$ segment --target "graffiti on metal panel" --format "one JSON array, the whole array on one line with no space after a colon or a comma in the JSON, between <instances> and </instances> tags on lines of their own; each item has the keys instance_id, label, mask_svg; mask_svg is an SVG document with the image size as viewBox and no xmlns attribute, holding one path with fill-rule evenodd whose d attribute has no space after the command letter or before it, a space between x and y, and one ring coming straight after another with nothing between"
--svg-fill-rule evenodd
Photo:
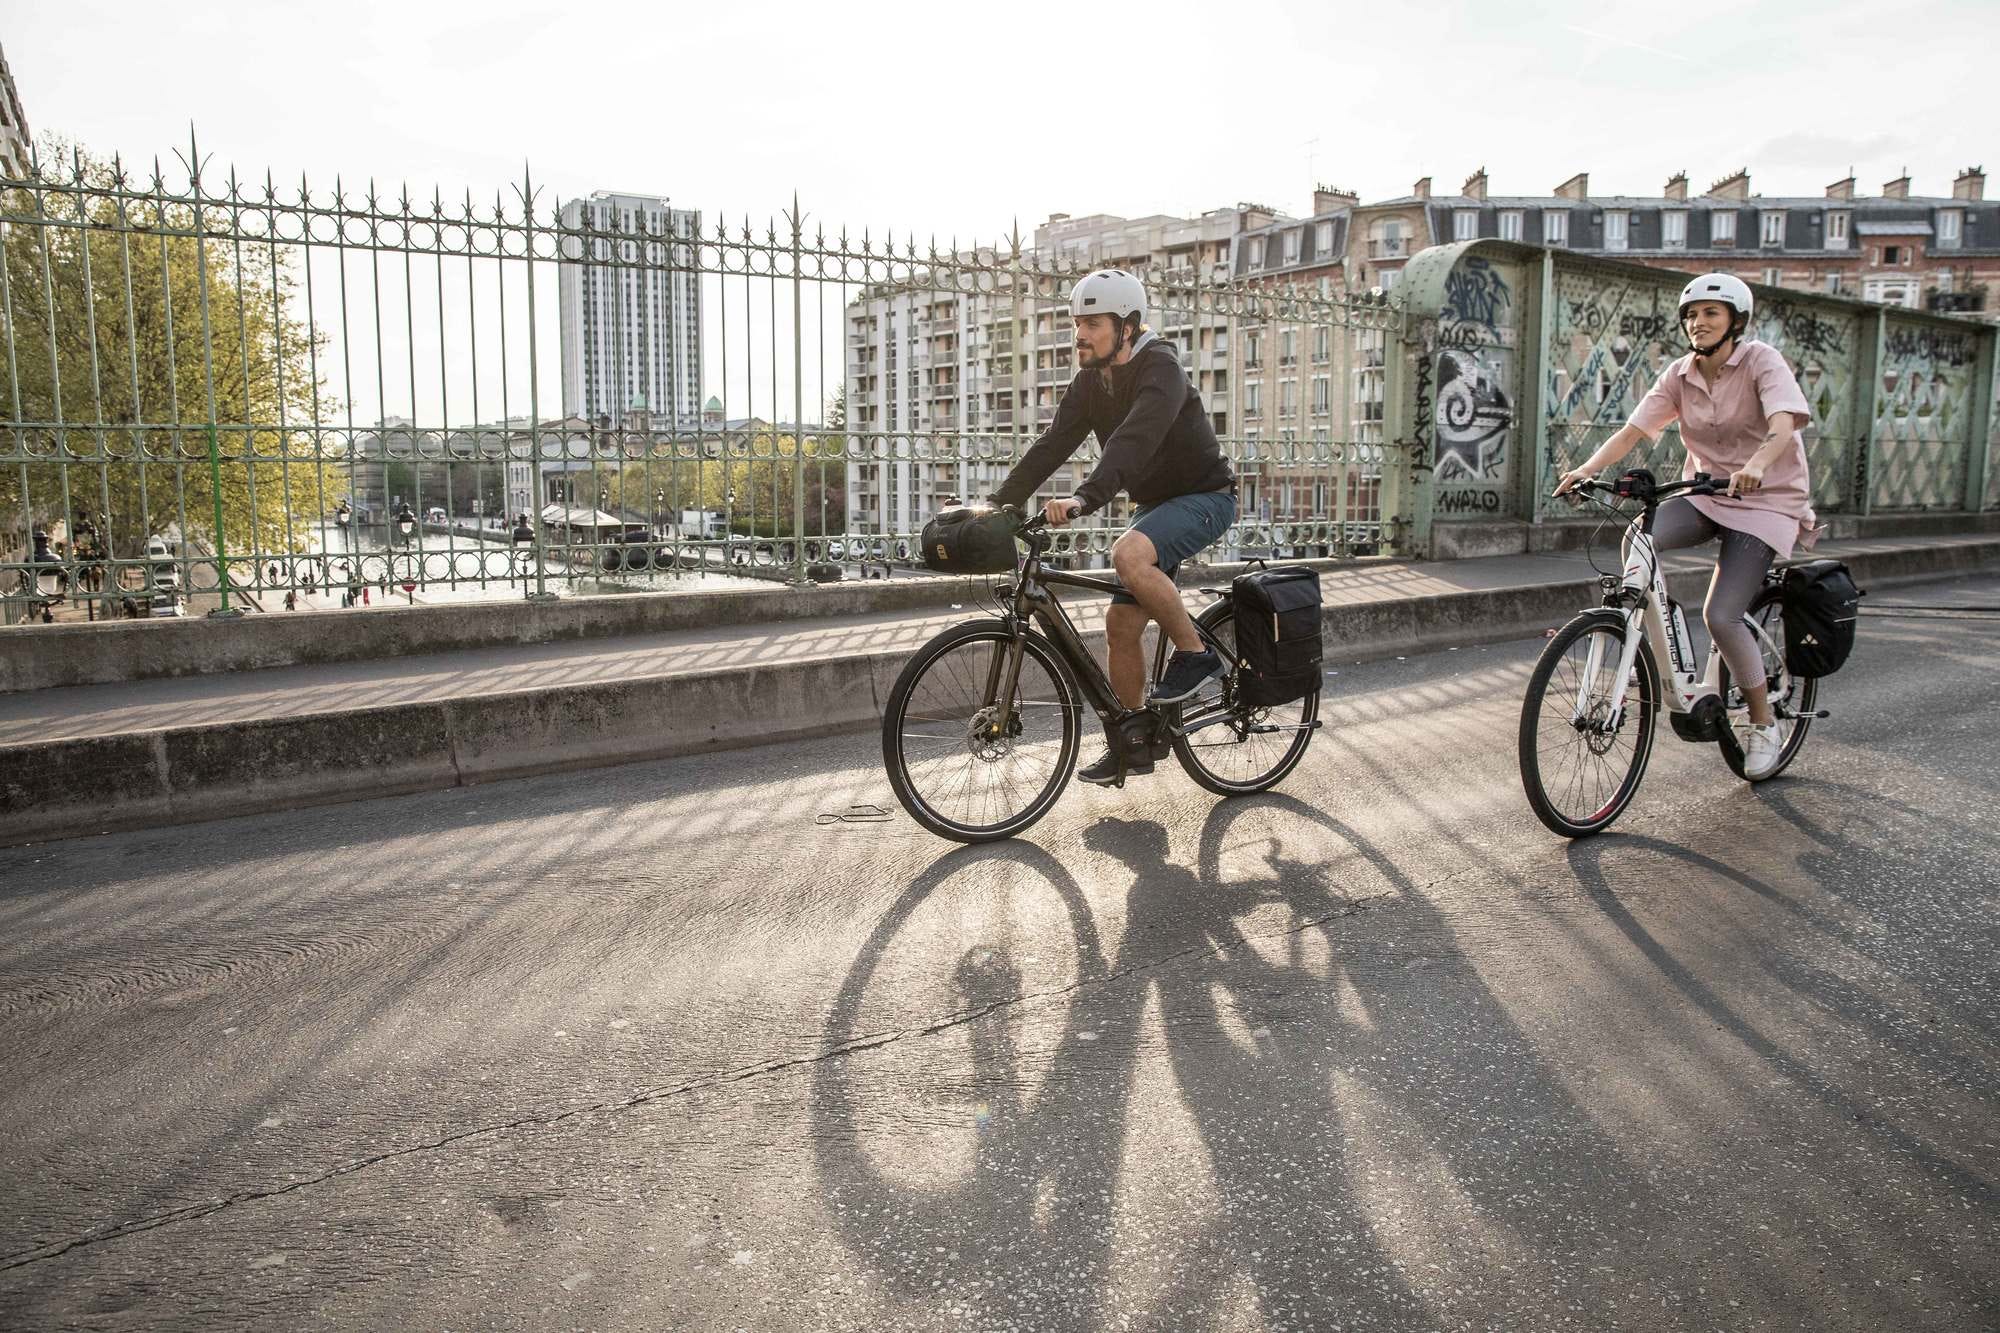
<instances>
[{"instance_id":1,"label":"graffiti on metal panel","mask_svg":"<svg viewBox=\"0 0 2000 1333\"><path fill-rule=\"evenodd\" d=\"M1510 385L1514 373L1515 309L1508 273L1483 256L1471 256L1454 267L1447 278L1437 337L1429 360L1435 387L1434 421L1419 423L1429 427L1437 491L1433 502L1441 513L1496 512L1500 509L1515 415Z\"/></svg>"},{"instance_id":2,"label":"graffiti on metal panel","mask_svg":"<svg viewBox=\"0 0 2000 1333\"><path fill-rule=\"evenodd\" d=\"M1885 353L1890 360L1924 360L1941 367L1956 368L1971 365L1976 358L1976 346L1971 335L1947 330L1899 327L1887 330L1885 334Z\"/></svg>"},{"instance_id":3,"label":"graffiti on metal panel","mask_svg":"<svg viewBox=\"0 0 2000 1333\"><path fill-rule=\"evenodd\" d=\"M1437 356L1437 415L1434 463L1439 481L1496 480L1504 468L1508 432L1514 421L1513 406L1502 385L1498 358L1484 358L1470 350L1451 350Z\"/></svg>"},{"instance_id":4,"label":"graffiti on metal panel","mask_svg":"<svg viewBox=\"0 0 2000 1333\"><path fill-rule=\"evenodd\" d=\"M1447 278L1442 322L1447 326L1475 326L1493 336L1511 305L1511 293L1501 273L1486 258L1474 256L1453 267Z\"/></svg>"},{"instance_id":5,"label":"graffiti on metal panel","mask_svg":"<svg viewBox=\"0 0 2000 1333\"><path fill-rule=\"evenodd\" d=\"M1971 334L1891 322L1884 335L1869 483L1873 504L1886 508L1944 508L1962 504L1966 487L1965 469L1973 422L1975 342Z\"/></svg>"},{"instance_id":6,"label":"graffiti on metal panel","mask_svg":"<svg viewBox=\"0 0 2000 1333\"><path fill-rule=\"evenodd\" d=\"M1415 363L1415 419L1416 437L1419 442L1429 438L1433 424L1433 396L1432 389L1433 377L1432 358L1426 355L1417 357Z\"/></svg>"},{"instance_id":7,"label":"graffiti on metal panel","mask_svg":"<svg viewBox=\"0 0 2000 1333\"><path fill-rule=\"evenodd\" d=\"M1847 320L1828 317L1809 307L1786 301L1775 301L1761 314L1756 332L1762 339L1787 352L1790 359L1796 361L1805 355L1828 356L1846 355L1848 347Z\"/></svg>"}]
</instances>

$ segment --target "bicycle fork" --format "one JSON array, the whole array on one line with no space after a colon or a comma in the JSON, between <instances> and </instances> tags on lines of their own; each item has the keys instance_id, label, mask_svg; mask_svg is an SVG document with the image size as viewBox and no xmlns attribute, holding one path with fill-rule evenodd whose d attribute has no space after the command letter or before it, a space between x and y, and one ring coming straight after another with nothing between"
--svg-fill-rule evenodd
<instances>
[{"instance_id":1,"label":"bicycle fork","mask_svg":"<svg viewBox=\"0 0 2000 1333\"><path fill-rule=\"evenodd\" d=\"M1625 612L1625 629L1614 675L1606 698L1607 708L1604 718L1597 725L1607 734L1614 732L1622 725L1626 697L1644 631L1634 610ZM1589 638L1585 666L1580 678L1571 723L1580 729L1592 725L1593 690L1603 675L1606 647L1605 636L1593 633Z\"/></svg>"}]
</instances>

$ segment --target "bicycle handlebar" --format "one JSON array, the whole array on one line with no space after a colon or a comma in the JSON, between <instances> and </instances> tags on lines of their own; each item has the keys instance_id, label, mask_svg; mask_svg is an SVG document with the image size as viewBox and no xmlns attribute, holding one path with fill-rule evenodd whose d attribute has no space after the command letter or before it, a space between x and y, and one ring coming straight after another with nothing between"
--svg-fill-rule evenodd
<instances>
[{"instance_id":1,"label":"bicycle handlebar","mask_svg":"<svg viewBox=\"0 0 2000 1333\"><path fill-rule=\"evenodd\" d=\"M1642 472L1625 473L1611 483L1588 478L1562 494L1580 499L1585 493L1593 491L1603 492L1619 498L1655 501L1677 494L1713 495L1727 493L1730 484L1728 479L1714 477L1704 472L1697 472L1693 477L1664 483L1653 482L1649 474Z\"/></svg>"}]
</instances>

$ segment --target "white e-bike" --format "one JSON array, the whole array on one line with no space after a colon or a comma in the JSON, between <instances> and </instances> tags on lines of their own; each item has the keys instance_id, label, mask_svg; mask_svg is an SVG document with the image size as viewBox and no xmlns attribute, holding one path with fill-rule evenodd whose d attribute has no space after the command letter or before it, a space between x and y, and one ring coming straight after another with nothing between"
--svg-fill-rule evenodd
<instances>
[{"instance_id":1,"label":"white e-bike","mask_svg":"<svg viewBox=\"0 0 2000 1333\"><path fill-rule=\"evenodd\" d=\"M1687 617L1668 591L1651 534L1658 504L1673 495L1723 494L1729 483L1704 475L1662 484L1645 470L1633 470L1610 482L1582 481L1572 493L1599 493L1644 505L1627 530L1623 576L1603 576L1603 605L1582 612L1556 632L1542 652L1527 686L1519 727L1519 763L1528 801L1547 828L1568 837L1589 836L1609 826L1633 799L1650 758L1657 715L1663 702L1676 735L1685 741L1717 744L1733 773L1746 777L1738 727L1748 724L1747 703L1713 646L1697 673ZM1811 721L1828 714L1816 708L1817 680L1795 676L1785 668L1782 617L1782 562L1774 567L1744 616L1763 656L1769 698L1779 725L1782 746L1778 764L1761 781L1783 772L1800 751ZM1663 679L1658 664L1664 659L1671 667Z\"/></svg>"}]
</instances>

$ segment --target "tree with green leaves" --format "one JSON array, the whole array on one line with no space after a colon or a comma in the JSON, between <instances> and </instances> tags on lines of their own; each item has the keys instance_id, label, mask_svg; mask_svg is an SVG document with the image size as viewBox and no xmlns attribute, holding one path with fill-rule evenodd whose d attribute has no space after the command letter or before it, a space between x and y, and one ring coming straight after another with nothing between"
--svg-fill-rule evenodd
<instances>
[{"instance_id":1,"label":"tree with green leaves","mask_svg":"<svg viewBox=\"0 0 2000 1333\"><path fill-rule=\"evenodd\" d=\"M281 246L231 234L225 209L193 200L129 180L120 166L44 138L36 182L0 195L0 401L8 418L0 428L0 527L21 541L30 527L93 523L115 558L137 558L148 537L174 529L234 553L298 551L345 489L340 473L322 460L311 426L333 406L314 376L314 346L291 310L295 276Z\"/></svg>"}]
</instances>

